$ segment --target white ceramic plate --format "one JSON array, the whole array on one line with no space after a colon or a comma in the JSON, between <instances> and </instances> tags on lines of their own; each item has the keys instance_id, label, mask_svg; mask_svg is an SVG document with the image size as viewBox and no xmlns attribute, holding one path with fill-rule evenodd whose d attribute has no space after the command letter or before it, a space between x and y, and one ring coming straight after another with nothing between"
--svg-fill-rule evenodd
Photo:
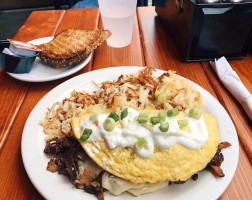
<instances>
[{"instance_id":1,"label":"white ceramic plate","mask_svg":"<svg viewBox=\"0 0 252 200\"><path fill-rule=\"evenodd\" d=\"M39 192L47 199L56 200L58 199L93 200L97 199L94 196L87 193L74 187L67 178L56 173L52 173L46 170L47 164L49 160L43 152L45 145L45 136L39 123L39 121L44 119L47 108L51 107L54 102L59 101L70 96L70 92L74 90L84 90L91 92L98 89L91 81L101 82L107 80L114 80L122 74L136 73L141 68L137 67L114 67L100 70L94 71L77 76L59 85L42 98L38 104L34 107L27 120L23 131L21 148L23 161L26 171L30 179ZM239 152L239 148L236 130L229 116L226 111L218 101L209 93L199 85L195 84L198 90L203 94L204 102L204 111L210 113L216 117L219 123L220 141L227 141L231 143L231 147L223 150L225 160L221 166L226 176L222 178L215 178L209 171L205 170L199 173L199 177L197 181L188 180L185 184L174 184L156 192L138 197L134 199L130 194L126 193L119 196L106 195L104 199L115 199L128 200L132 199L143 200L163 199L182 200L192 199L195 200L210 200L217 199L225 190L231 181L237 167ZM158 69L155 75L159 75L164 72Z\"/></svg>"},{"instance_id":2,"label":"white ceramic plate","mask_svg":"<svg viewBox=\"0 0 252 200\"><path fill-rule=\"evenodd\" d=\"M59 69L55 69L44 63L37 57L32 67L30 72L28 73L21 74L9 73L8 74L12 77L19 80L29 82L45 82L59 79L73 74L77 72L83 68L90 62L92 56L91 52L88 57L86 59L74 66L70 66L60 67ZM54 38L52 37L44 37L46 38L41 38L34 40L30 41L31 44L37 45L49 42Z\"/></svg>"}]
</instances>

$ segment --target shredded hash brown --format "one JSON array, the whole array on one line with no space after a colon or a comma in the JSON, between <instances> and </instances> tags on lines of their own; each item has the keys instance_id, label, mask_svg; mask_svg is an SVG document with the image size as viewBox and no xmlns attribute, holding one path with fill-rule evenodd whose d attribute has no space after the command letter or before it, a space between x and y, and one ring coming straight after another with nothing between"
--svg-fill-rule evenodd
<instances>
[{"instance_id":1,"label":"shredded hash brown","mask_svg":"<svg viewBox=\"0 0 252 200\"><path fill-rule=\"evenodd\" d=\"M91 94L84 91L73 91L69 98L65 98L62 102L55 102L46 114L46 119L40 122L44 131L48 136L48 140L56 136L63 136L72 135L71 121L72 117L82 116L94 106L99 105L103 105L107 108L117 111L121 110L126 106L128 106L138 110L147 109L160 109L169 110L175 107L180 110L184 110L191 107L202 107L202 96L191 83L180 77L176 76L174 71L169 71L158 77L153 77L153 72L155 69L147 67L135 74L129 75L122 75L115 81L106 81L99 84L98 83L99 89ZM166 93L167 99L164 103L160 103L155 100L155 97L161 92Z\"/></svg>"}]
</instances>

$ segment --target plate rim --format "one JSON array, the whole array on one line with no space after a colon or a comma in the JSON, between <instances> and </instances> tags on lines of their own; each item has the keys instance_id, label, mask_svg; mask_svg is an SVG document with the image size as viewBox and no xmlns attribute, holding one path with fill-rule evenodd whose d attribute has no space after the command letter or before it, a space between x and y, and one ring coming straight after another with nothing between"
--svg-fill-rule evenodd
<instances>
[{"instance_id":1,"label":"plate rim","mask_svg":"<svg viewBox=\"0 0 252 200\"><path fill-rule=\"evenodd\" d=\"M24 155L25 151L24 146L25 130L27 129L28 123L31 119L31 117L36 107L42 102L47 100L56 90L61 88L69 84L75 80L80 78L83 76L88 76L87 74L93 73L97 73L99 71L104 71L105 75L105 71L116 70L130 69L130 72L126 72L123 74L129 74L134 73L138 71L144 67L134 66L118 66L116 67L110 67L96 70L81 74L63 82L59 85L55 87L51 90L42 98L40 100L35 106L30 113L27 119L23 130L21 142L21 150L22 160L27 174L34 186L43 197L50 199L51 196L47 196L49 195L43 193L39 187L34 181L30 172L30 171L27 170L28 168L25 156ZM239 159L239 145L237 133L234 125L229 115L225 109L218 100L205 89L201 86L194 82L184 77L178 75L178 76L183 78L190 82L195 86L198 88L199 87L208 95L209 95L217 101L222 108L229 121L232 123L232 127L231 127L235 132L236 133L233 137L235 144L232 143L232 146L236 147L235 149L236 155L233 160L234 167L230 177L229 175L229 180L227 181L226 182L225 186L216 194L215 195L214 199L216 199L221 196L231 182L236 171ZM161 72L162 73L167 72L164 70L156 69L156 70ZM47 105L48 108L51 105ZM84 194L83 197L85 197Z\"/></svg>"},{"instance_id":2,"label":"plate rim","mask_svg":"<svg viewBox=\"0 0 252 200\"><path fill-rule=\"evenodd\" d=\"M30 82L47 82L60 79L71 75L77 72L86 67L91 60L92 56L93 53L91 52L86 58L75 66L59 74L58 74L51 76L48 78L45 77L37 79L33 78L30 78L22 75L26 75L30 73L18 74L7 72L11 77L21 81ZM48 37L44 37L38 38L27 42L34 44L42 40L47 41L44 43L46 43L50 41L54 38L54 36L50 36ZM38 56L36 59L38 58L39 60ZM57 70L56 68L55 70Z\"/></svg>"}]
</instances>

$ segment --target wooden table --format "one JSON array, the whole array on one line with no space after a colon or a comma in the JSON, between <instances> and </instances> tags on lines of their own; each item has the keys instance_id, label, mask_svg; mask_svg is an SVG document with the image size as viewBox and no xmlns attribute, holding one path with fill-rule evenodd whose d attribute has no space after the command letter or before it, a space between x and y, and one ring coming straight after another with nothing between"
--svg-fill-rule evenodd
<instances>
[{"instance_id":1,"label":"wooden table","mask_svg":"<svg viewBox=\"0 0 252 200\"><path fill-rule=\"evenodd\" d=\"M0 199L43 199L31 183L24 169L20 151L22 131L27 118L33 108L43 96L53 88L68 79L82 73L107 67L120 66L144 66L148 65L157 68L165 70L171 69L176 70L178 74L190 79L204 88L220 101L230 115L236 127L240 143L240 152L238 168L232 181L227 189L219 199L252 199L252 128L251 123L240 105L223 86L208 63L186 63L182 62L179 56L178 51L171 37L164 29L152 6L143 8L138 8L133 31L133 39L131 45L125 48L115 49L108 46L105 43L96 50L90 63L83 69L79 72L69 77L55 81L43 83L28 83L19 81L12 78L4 72L0 70L0 149L0 168L1 180ZM34 11L17 33L14 38L23 41L27 41L43 37L52 36L68 28L93 29L98 27L102 29L102 23L98 9L78 9L74 10ZM233 68L238 74L247 88L252 92L252 57L250 53L244 60L238 60L230 61Z\"/></svg>"}]
</instances>

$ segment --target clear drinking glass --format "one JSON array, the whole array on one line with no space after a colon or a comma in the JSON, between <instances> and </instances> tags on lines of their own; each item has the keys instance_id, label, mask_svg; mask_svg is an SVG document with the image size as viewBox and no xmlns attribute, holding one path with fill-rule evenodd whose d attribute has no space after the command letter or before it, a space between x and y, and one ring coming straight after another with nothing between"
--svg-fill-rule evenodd
<instances>
[{"instance_id":1,"label":"clear drinking glass","mask_svg":"<svg viewBox=\"0 0 252 200\"><path fill-rule=\"evenodd\" d=\"M110 30L112 34L111 35L107 40L107 44L112 47L118 47L116 48L124 47L130 44L132 39L132 35L133 25L135 17L137 0L98 0L104 29Z\"/></svg>"}]
</instances>

